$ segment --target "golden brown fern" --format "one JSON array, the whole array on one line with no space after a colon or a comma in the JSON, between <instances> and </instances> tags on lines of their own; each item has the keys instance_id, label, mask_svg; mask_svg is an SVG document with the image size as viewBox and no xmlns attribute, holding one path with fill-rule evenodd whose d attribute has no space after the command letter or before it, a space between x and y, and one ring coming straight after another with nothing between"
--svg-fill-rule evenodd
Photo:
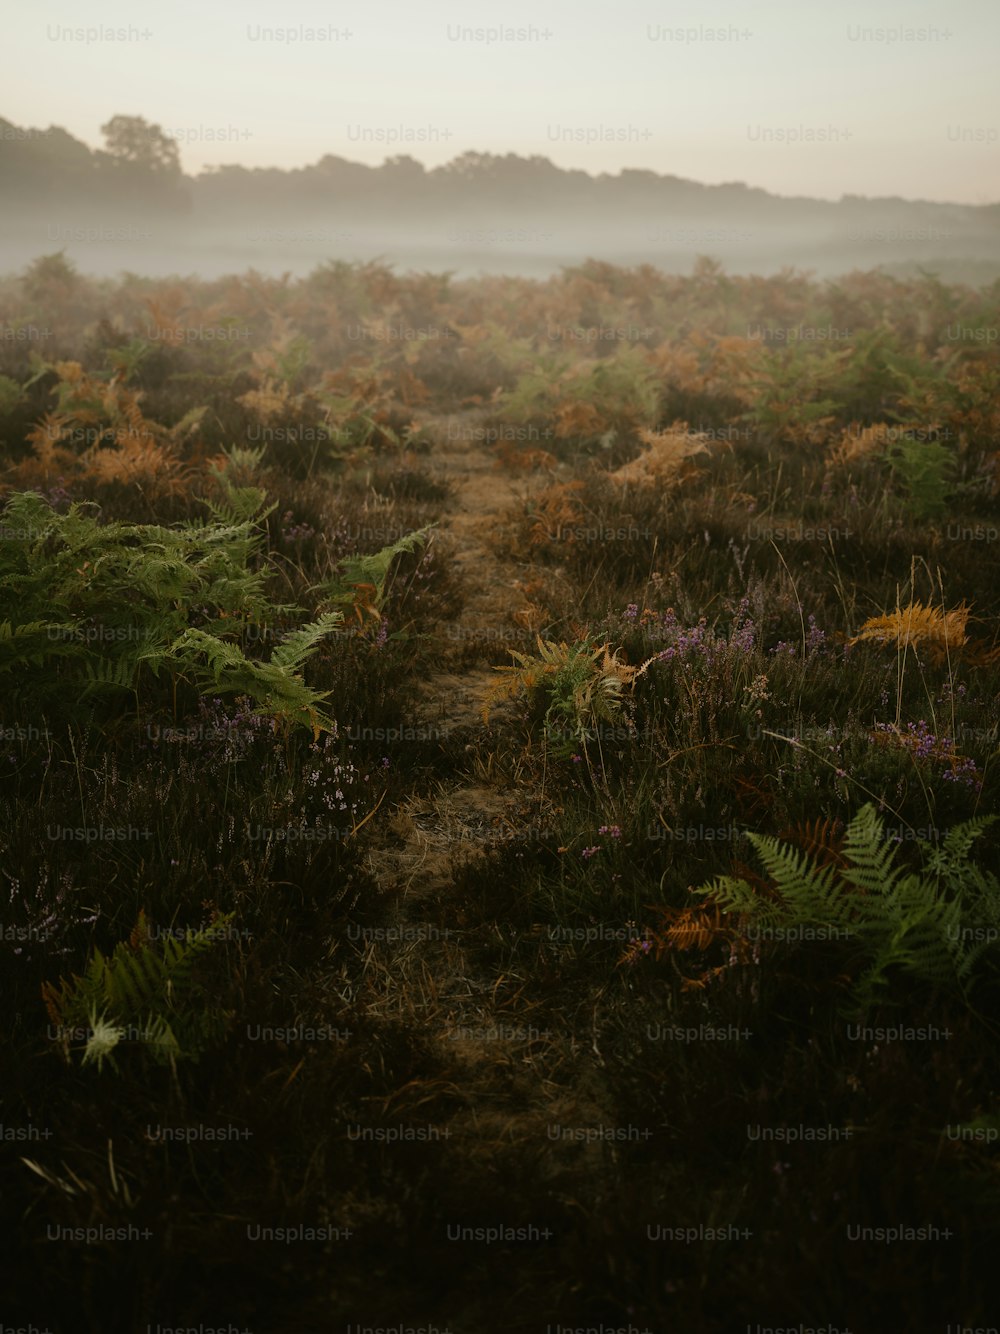
<instances>
[{"instance_id":1,"label":"golden brown fern","mask_svg":"<svg viewBox=\"0 0 1000 1334\"><path fill-rule=\"evenodd\" d=\"M291 404L291 397L286 386L282 383L276 383L270 376L265 376L259 388L251 390L238 397L236 401L255 413L261 422L265 423L284 414Z\"/></svg>"},{"instance_id":2,"label":"golden brown fern","mask_svg":"<svg viewBox=\"0 0 1000 1334\"><path fill-rule=\"evenodd\" d=\"M654 655L638 666L631 666L619 658L621 649L612 650L607 642L596 646L585 642L574 644L544 640L540 634L536 636L537 656L509 649L516 664L494 667L501 677L488 691L482 706L483 722L488 723L491 709L500 701L532 693L547 682L558 685L558 677L566 684L572 696L572 705L576 723L586 727L597 721L615 721L620 715L623 688L634 684L658 658Z\"/></svg>"},{"instance_id":3,"label":"golden brown fern","mask_svg":"<svg viewBox=\"0 0 1000 1334\"><path fill-rule=\"evenodd\" d=\"M918 645L926 646L933 662L943 661L948 654L964 647L967 641L965 632L971 609L964 603L949 612L917 602L911 602L907 606L868 620L863 624L859 633L847 642L852 645L866 641L871 641L892 646L899 650Z\"/></svg>"},{"instance_id":4,"label":"golden brown fern","mask_svg":"<svg viewBox=\"0 0 1000 1334\"><path fill-rule=\"evenodd\" d=\"M521 472L540 469L553 476L558 463L557 459L550 452L540 449L524 449L511 442L501 442L495 448L496 459L494 468Z\"/></svg>"},{"instance_id":5,"label":"golden brown fern","mask_svg":"<svg viewBox=\"0 0 1000 1334\"><path fill-rule=\"evenodd\" d=\"M533 547L560 541L574 542L575 538L574 529L583 523L584 514L576 495L584 486L580 480L551 486L540 493L535 502L534 521L528 540Z\"/></svg>"},{"instance_id":6,"label":"golden brown fern","mask_svg":"<svg viewBox=\"0 0 1000 1334\"><path fill-rule=\"evenodd\" d=\"M707 903L658 909L659 925L646 931L644 940L631 940L620 962L634 962L641 957L650 955L659 961L669 956L680 979L683 990L703 990L734 962L747 962L752 955L752 946L731 918L721 911L717 904ZM677 965L675 956L679 953L705 952L720 945L728 949L728 959L721 964L704 966L695 973L684 973Z\"/></svg>"},{"instance_id":7,"label":"golden brown fern","mask_svg":"<svg viewBox=\"0 0 1000 1334\"><path fill-rule=\"evenodd\" d=\"M609 474L610 479L618 484L659 485L677 484L691 475L692 466L688 461L695 455L708 452L707 443L699 436L682 429L672 428L666 431L639 430L639 437L646 448L638 457Z\"/></svg>"}]
</instances>

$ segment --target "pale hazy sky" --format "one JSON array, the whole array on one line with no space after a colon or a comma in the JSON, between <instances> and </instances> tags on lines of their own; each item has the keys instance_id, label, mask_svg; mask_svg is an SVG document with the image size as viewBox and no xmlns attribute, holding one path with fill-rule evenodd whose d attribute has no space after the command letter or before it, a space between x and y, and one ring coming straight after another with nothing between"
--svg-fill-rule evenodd
<instances>
[{"instance_id":1,"label":"pale hazy sky","mask_svg":"<svg viewBox=\"0 0 1000 1334\"><path fill-rule=\"evenodd\" d=\"M222 162L289 167L306 165L329 153L376 165L392 154L406 152L433 167L467 150L547 156L559 165L597 172L637 167L711 183L739 180L777 192L835 199L845 192L977 203L1000 202L1000 0L954 0L936 5L895 0L718 0L681 7L667 0L511 0L498 6L443 0L369 0L357 5L307 0L219 0L148 3L143 0L8 0L2 24L0 115L20 126L60 125L93 147L101 146L100 126L115 113L142 115L177 138L186 172ZM127 41L84 31L88 29L126 30ZM497 40L484 29L520 29Z\"/></svg>"}]
</instances>

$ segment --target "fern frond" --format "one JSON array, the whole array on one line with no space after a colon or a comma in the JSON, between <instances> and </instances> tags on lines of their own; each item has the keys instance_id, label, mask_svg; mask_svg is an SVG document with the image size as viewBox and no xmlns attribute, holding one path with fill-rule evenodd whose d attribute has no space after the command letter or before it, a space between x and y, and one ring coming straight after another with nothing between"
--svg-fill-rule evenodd
<instances>
[{"instance_id":1,"label":"fern frond","mask_svg":"<svg viewBox=\"0 0 1000 1334\"><path fill-rule=\"evenodd\" d=\"M276 501L266 508L266 492L260 488L251 486L241 487L230 485L225 487L226 501L219 501L206 497L197 497L210 512L217 523L225 527L234 527L251 523L260 523L278 508Z\"/></svg>"},{"instance_id":2,"label":"fern frond","mask_svg":"<svg viewBox=\"0 0 1000 1334\"><path fill-rule=\"evenodd\" d=\"M287 670L294 670L300 667L319 645L320 641L335 631L343 622L343 614L338 611L331 611L323 614L315 621L289 634L272 652L271 661L274 665Z\"/></svg>"},{"instance_id":3,"label":"fern frond","mask_svg":"<svg viewBox=\"0 0 1000 1334\"><path fill-rule=\"evenodd\" d=\"M82 1056L83 1066L95 1061L100 1072L106 1059L114 1066L113 1052L125 1034L125 1029L111 1022L103 1015L99 1016L92 1009L89 1019L90 1035Z\"/></svg>"},{"instance_id":4,"label":"fern frond","mask_svg":"<svg viewBox=\"0 0 1000 1334\"><path fill-rule=\"evenodd\" d=\"M815 858L822 864L845 865L842 847L842 822L834 817L818 818L812 821L804 821L780 831L778 837L789 840L799 846L811 857Z\"/></svg>"},{"instance_id":5,"label":"fern frond","mask_svg":"<svg viewBox=\"0 0 1000 1334\"><path fill-rule=\"evenodd\" d=\"M800 921L831 926L848 919L849 911L842 898L833 892L836 874L835 868L829 865L817 868L810 857L804 852L784 844L777 838L753 834L749 838L768 874L778 887L783 899Z\"/></svg>"},{"instance_id":6,"label":"fern frond","mask_svg":"<svg viewBox=\"0 0 1000 1334\"><path fill-rule=\"evenodd\" d=\"M169 935L161 952L152 943L145 914L141 913L128 940L120 942L109 957L95 947L83 974L43 985L42 993L51 1021L65 1033L86 1026L90 1033L82 1058L83 1064L96 1063L100 1072L105 1059L114 1067L114 1053L128 1032L135 1032L137 1045L158 1061L173 1064L178 1058L198 1056L204 1044L220 1033L219 1016L197 1010L200 994L194 983L194 968L218 938L218 927L232 921L232 914L215 914L208 926L187 933L183 939ZM69 1057L68 1039L62 1042L64 1056Z\"/></svg>"},{"instance_id":7,"label":"fern frond","mask_svg":"<svg viewBox=\"0 0 1000 1334\"><path fill-rule=\"evenodd\" d=\"M861 1010L885 1000L894 974L906 975L936 989L956 988L965 995L979 977L984 956L1000 942L1000 884L994 874L970 863L968 855L975 840L996 817L984 817L954 828L938 849L919 844L924 869L916 873L896 864L897 849L885 839L883 822L870 802L853 817L844 834L841 859L818 866L810 854L769 836L749 835L773 886L759 891L743 879L725 875L693 892L748 920L787 927L827 925L843 931L858 970L853 993L854 1007Z\"/></svg>"},{"instance_id":8,"label":"fern frond","mask_svg":"<svg viewBox=\"0 0 1000 1334\"><path fill-rule=\"evenodd\" d=\"M54 623L40 620L15 625L8 620L0 622L0 671L10 671L25 665L40 666L52 657L80 655L82 645L74 641L73 633L76 628L73 623Z\"/></svg>"},{"instance_id":9,"label":"fern frond","mask_svg":"<svg viewBox=\"0 0 1000 1334\"><path fill-rule=\"evenodd\" d=\"M903 872L895 867L896 849L893 844L884 838L884 823L878 816L874 806L869 802L857 813L846 829L843 842L844 854L849 864L844 876L863 893L873 896L889 894Z\"/></svg>"},{"instance_id":10,"label":"fern frond","mask_svg":"<svg viewBox=\"0 0 1000 1334\"><path fill-rule=\"evenodd\" d=\"M332 579L313 586L309 591L322 593L326 601L337 604L357 606L359 589L365 594L366 604L377 615L385 594L385 587L391 567L398 556L415 551L427 543L436 524L431 524L403 536L397 541L372 554L347 557L342 564L342 571Z\"/></svg>"},{"instance_id":11,"label":"fern frond","mask_svg":"<svg viewBox=\"0 0 1000 1334\"><path fill-rule=\"evenodd\" d=\"M85 683L81 691L81 698L87 698L97 694L127 692L134 690L136 675L136 665L130 658L123 656L117 659L109 657L89 659L84 662Z\"/></svg>"},{"instance_id":12,"label":"fern frond","mask_svg":"<svg viewBox=\"0 0 1000 1334\"><path fill-rule=\"evenodd\" d=\"M890 644L900 651L909 646L926 645L934 661L942 661L947 653L961 649L967 643L966 628L971 609L964 603L950 611L944 611L936 607L927 607L919 602L911 602L906 607L866 620L858 634L847 642L852 645L867 641Z\"/></svg>"}]
</instances>

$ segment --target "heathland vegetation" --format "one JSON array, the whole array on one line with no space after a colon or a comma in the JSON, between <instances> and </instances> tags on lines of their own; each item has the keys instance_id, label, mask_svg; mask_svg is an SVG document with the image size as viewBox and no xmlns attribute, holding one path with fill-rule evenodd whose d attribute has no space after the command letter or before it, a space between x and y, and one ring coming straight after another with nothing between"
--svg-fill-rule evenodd
<instances>
[{"instance_id":1,"label":"heathland vegetation","mask_svg":"<svg viewBox=\"0 0 1000 1334\"><path fill-rule=\"evenodd\" d=\"M325 263L306 279L87 280L57 253L0 282L0 953L5 1023L1 1166L11 1304L74 1330L227 1324L286 1331L369 1324L480 1330L592 1324L697 1330L810 1323L865 1331L987 1324L997 1226L1000 711L1000 290L858 272L829 284L799 273L734 278L706 259L686 277L590 262L543 281L397 273L382 264Z\"/></svg>"}]
</instances>

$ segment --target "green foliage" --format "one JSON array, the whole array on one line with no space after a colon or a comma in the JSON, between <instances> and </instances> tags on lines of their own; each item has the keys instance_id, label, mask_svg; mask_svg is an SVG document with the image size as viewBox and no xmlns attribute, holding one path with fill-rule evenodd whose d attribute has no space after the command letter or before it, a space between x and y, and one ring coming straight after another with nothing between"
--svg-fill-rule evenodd
<instances>
[{"instance_id":1,"label":"green foliage","mask_svg":"<svg viewBox=\"0 0 1000 1334\"><path fill-rule=\"evenodd\" d=\"M110 347L105 350L105 355L108 365L122 381L127 383L135 378L143 363L153 350L152 345L143 339L133 338L122 347Z\"/></svg>"},{"instance_id":2,"label":"green foliage","mask_svg":"<svg viewBox=\"0 0 1000 1334\"><path fill-rule=\"evenodd\" d=\"M33 301L41 302L62 299L78 290L83 281L72 261L66 258L65 251L61 250L52 254L39 257L28 266L21 281L24 292Z\"/></svg>"},{"instance_id":3,"label":"green foliage","mask_svg":"<svg viewBox=\"0 0 1000 1334\"><path fill-rule=\"evenodd\" d=\"M299 629L273 651L269 662L250 661L236 642L247 622L264 623L301 610L293 605L271 604L264 592L266 569L255 567L263 535L257 525L260 491L229 489L229 505L213 505L214 523L189 522L170 529L154 525L101 524L78 503L61 516L40 496L28 491L10 497L4 510L0 550L0 671L20 705L79 708L99 696L137 695L142 684L166 671L174 689L184 680L202 692L223 691L249 695L267 715L316 730L331 726L320 707L324 696L308 687L298 673L307 659L343 619L335 609Z\"/></svg>"},{"instance_id":4,"label":"green foliage","mask_svg":"<svg viewBox=\"0 0 1000 1334\"><path fill-rule=\"evenodd\" d=\"M553 353L540 353L535 356L529 369L520 374L515 385L503 400L503 415L510 422L527 422L533 419L545 417L553 408L557 387L569 370L571 363L566 356Z\"/></svg>"},{"instance_id":5,"label":"green foliage","mask_svg":"<svg viewBox=\"0 0 1000 1334\"><path fill-rule=\"evenodd\" d=\"M269 662L261 663L248 659L238 645L194 627L187 629L167 650L141 655L156 675L168 660L187 679L194 681L201 694L226 693L250 697L258 703L258 712L313 729L315 737L322 730L332 730L333 722L320 706L327 695L310 689L294 673L316 650L321 641L341 625L343 618L340 612L329 612L295 632L274 649Z\"/></svg>"},{"instance_id":6,"label":"green foliage","mask_svg":"<svg viewBox=\"0 0 1000 1334\"><path fill-rule=\"evenodd\" d=\"M6 415L13 411L23 399L23 391L21 385L15 380L5 375L0 375L0 415Z\"/></svg>"},{"instance_id":7,"label":"green foliage","mask_svg":"<svg viewBox=\"0 0 1000 1334\"><path fill-rule=\"evenodd\" d=\"M234 446L223 449L224 462L213 460L209 466L210 473L225 498L223 503L206 497L201 499L217 521L229 525L262 520L275 510L276 503L265 510L266 492L254 483L259 474L267 445L255 448Z\"/></svg>"},{"instance_id":8,"label":"green foliage","mask_svg":"<svg viewBox=\"0 0 1000 1334\"><path fill-rule=\"evenodd\" d=\"M544 727L557 755L564 758L591 735L594 728L601 723L626 724L630 719L625 688L647 669L653 658L636 669L619 660L617 649L613 654L606 643L596 645L588 640L569 645L545 640L539 635L537 656L510 650L517 665L495 668L502 676L484 701L482 716L487 722L492 704L503 698L512 698L523 693L545 701Z\"/></svg>"},{"instance_id":9,"label":"green foliage","mask_svg":"<svg viewBox=\"0 0 1000 1334\"><path fill-rule=\"evenodd\" d=\"M330 448L326 452L328 459L333 462L341 462L346 455L365 450L373 443L379 430L383 431L391 443L398 443L394 432L380 426L371 415L359 408L355 397L348 395L336 395L330 394L323 397L329 416L325 429L328 434ZM309 476L313 469L311 462Z\"/></svg>"},{"instance_id":10,"label":"green foliage","mask_svg":"<svg viewBox=\"0 0 1000 1334\"><path fill-rule=\"evenodd\" d=\"M906 487L909 507L917 519L937 519L944 514L955 470L955 459L952 451L938 441L928 441L904 437L888 447L885 452L885 458Z\"/></svg>"},{"instance_id":11,"label":"green foliage","mask_svg":"<svg viewBox=\"0 0 1000 1334\"><path fill-rule=\"evenodd\" d=\"M231 488L250 486L259 475L268 446L264 444L259 446L228 446L223 449L224 463L213 460L210 464L210 470L220 484L229 492ZM183 426L185 418L178 426Z\"/></svg>"},{"instance_id":12,"label":"green foliage","mask_svg":"<svg viewBox=\"0 0 1000 1334\"><path fill-rule=\"evenodd\" d=\"M376 617L380 615L385 596L388 577L394 561L400 555L413 552L425 545L434 526L431 524L408 534L376 553L348 557L342 563L341 569L335 577L314 586L310 591L319 592L325 603L354 608L361 620L364 612Z\"/></svg>"},{"instance_id":13,"label":"green foliage","mask_svg":"<svg viewBox=\"0 0 1000 1334\"><path fill-rule=\"evenodd\" d=\"M848 952L861 971L853 990L852 1005L859 1014L887 998L891 977L896 971L937 989L956 989L966 996L977 979L975 969L985 952L995 944L1000 916L1000 882L992 872L983 871L968 860L973 843L996 817L982 817L954 827L936 850L922 840L918 846L924 854L924 869L912 872L897 864L897 849L885 838L883 822L870 802L855 815L844 835L842 866L832 862L820 866L804 852L771 836L748 834L774 886L774 898L765 898L743 879L725 875L695 891L758 927L792 929L828 929L832 940L849 939Z\"/></svg>"},{"instance_id":14,"label":"green foliage","mask_svg":"<svg viewBox=\"0 0 1000 1334\"><path fill-rule=\"evenodd\" d=\"M641 348L626 344L618 347L613 355L600 359L588 367L588 373L572 381L570 397L575 401L589 406L608 417L628 416L640 424L651 426L655 424L660 402L660 389L657 375Z\"/></svg>"},{"instance_id":15,"label":"green foliage","mask_svg":"<svg viewBox=\"0 0 1000 1334\"><path fill-rule=\"evenodd\" d=\"M792 343L786 348L768 352L763 367L748 381L753 394L752 406L741 416L768 441L810 442L833 418L838 401L830 395L851 353L849 349L825 353L807 352L801 343Z\"/></svg>"},{"instance_id":16,"label":"green foliage","mask_svg":"<svg viewBox=\"0 0 1000 1334\"><path fill-rule=\"evenodd\" d=\"M328 462L340 465L348 456L359 457L382 440L394 448L400 444L399 436L382 417L371 398L357 388L351 388L347 392L323 391L315 395L325 408L323 428L326 434L326 447L323 452ZM306 475L312 475L319 448L313 448Z\"/></svg>"},{"instance_id":17,"label":"green foliage","mask_svg":"<svg viewBox=\"0 0 1000 1334\"><path fill-rule=\"evenodd\" d=\"M660 409L660 388L656 371L642 349L627 345L618 347L612 355L575 363L563 352L536 354L530 367L520 375L515 386L501 402L504 419L511 422L531 422L557 416L560 424L559 434L587 439L605 438L609 440L628 429L655 425Z\"/></svg>"},{"instance_id":18,"label":"green foliage","mask_svg":"<svg viewBox=\"0 0 1000 1334\"><path fill-rule=\"evenodd\" d=\"M52 1023L58 1027L61 1050L68 1061L75 1034L83 1029L88 1035L81 1059L84 1066L95 1062L100 1072L106 1059L116 1070L115 1053L122 1041L132 1041L157 1063L174 1065L178 1059L195 1059L224 1036L228 1017L212 1005L196 975L196 968L234 915L214 913L207 926L180 935L167 934L161 949L153 943L145 914L141 913L129 940L119 942L109 957L95 948L82 975L43 985L43 995Z\"/></svg>"},{"instance_id":19,"label":"green foliage","mask_svg":"<svg viewBox=\"0 0 1000 1334\"><path fill-rule=\"evenodd\" d=\"M303 335L297 335L289 341L287 346L276 357L278 375L290 392L297 392L301 387L301 381L310 363L312 352L311 342Z\"/></svg>"}]
</instances>

